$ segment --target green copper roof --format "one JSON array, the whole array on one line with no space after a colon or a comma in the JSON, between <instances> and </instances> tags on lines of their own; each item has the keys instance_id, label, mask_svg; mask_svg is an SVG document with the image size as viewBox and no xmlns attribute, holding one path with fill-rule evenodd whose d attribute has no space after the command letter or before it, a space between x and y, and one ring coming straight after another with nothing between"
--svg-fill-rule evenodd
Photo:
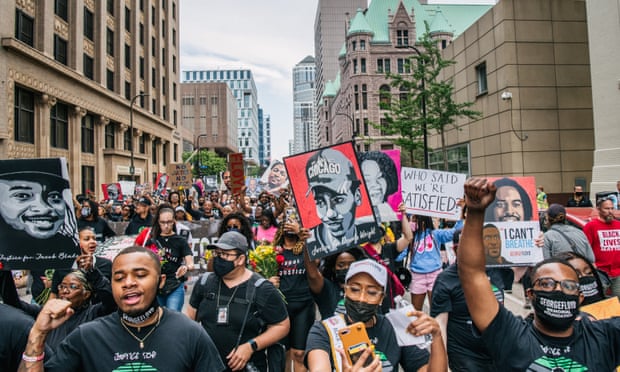
<instances>
[{"instance_id":1,"label":"green copper roof","mask_svg":"<svg viewBox=\"0 0 620 372\"><path fill-rule=\"evenodd\" d=\"M359 33L373 33L373 29L371 27L368 23L362 9L358 8L357 12L351 23L348 31L348 35Z\"/></svg>"},{"instance_id":2,"label":"green copper roof","mask_svg":"<svg viewBox=\"0 0 620 372\"><path fill-rule=\"evenodd\" d=\"M429 26L431 32L450 32L454 33L454 28L451 26L440 8L436 8L435 13Z\"/></svg>"},{"instance_id":3,"label":"green copper roof","mask_svg":"<svg viewBox=\"0 0 620 372\"><path fill-rule=\"evenodd\" d=\"M339 57L344 57L346 54L346 43L343 43L341 48L339 52Z\"/></svg>"}]
</instances>

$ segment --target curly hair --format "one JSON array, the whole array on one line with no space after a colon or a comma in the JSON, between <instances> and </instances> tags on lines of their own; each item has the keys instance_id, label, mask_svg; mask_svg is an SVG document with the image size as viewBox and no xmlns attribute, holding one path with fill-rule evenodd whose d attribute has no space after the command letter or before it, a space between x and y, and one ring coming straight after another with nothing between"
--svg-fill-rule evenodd
<instances>
[{"instance_id":1,"label":"curly hair","mask_svg":"<svg viewBox=\"0 0 620 372\"><path fill-rule=\"evenodd\" d=\"M239 221L241 225L239 232L245 236L248 241L248 246L253 248L253 235L251 223L249 219L243 214L239 212L232 212L223 218L218 229L218 236L220 236L227 231L227 224L231 219L235 219Z\"/></svg>"},{"instance_id":2,"label":"curly hair","mask_svg":"<svg viewBox=\"0 0 620 372\"><path fill-rule=\"evenodd\" d=\"M275 235L272 244L275 246L283 246L285 239L284 226L283 222L278 228ZM297 241L295 245L292 249L292 251L295 255L299 255L303 252L303 248L305 244L305 241L299 239L297 235L294 235Z\"/></svg>"},{"instance_id":3,"label":"curly hair","mask_svg":"<svg viewBox=\"0 0 620 372\"><path fill-rule=\"evenodd\" d=\"M369 152L363 152L358 154L358 160L361 166L364 161L374 161L378 166L381 172L381 175L386 182L386 191L382 201L386 202L388 197L398 191L398 176L396 166L390 157L385 153L378 151L371 151Z\"/></svg>"},{"instance_id":4,"label":"curly hair","mask_svg":"<svg viewBox=\"0 0 620 372\"><path fill-rule=\"evenodd\" d=\"M325 279L328 279L334 282L336 281L336 277L335 268L337 258L344 253L348 253L352 255L356 261L366 258L365 252L361 248L357 247L350 248L351 249L334 254L329 256L325 258L322 268L322 274Z\"/></svg>"}]
</instances>

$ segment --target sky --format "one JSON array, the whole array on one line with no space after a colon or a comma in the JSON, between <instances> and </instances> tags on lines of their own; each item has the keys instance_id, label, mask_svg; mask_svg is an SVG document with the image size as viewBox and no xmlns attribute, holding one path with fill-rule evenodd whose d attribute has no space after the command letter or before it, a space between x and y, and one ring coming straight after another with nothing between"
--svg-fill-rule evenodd
<instances>
[{"instance_id":1,"label":"sky","mask_svg":"<svg viewBox=\"0 0 620 372\"><path fill-rule=\"evenodd\" d=\"M288 141L293 138L293 105L292 70L295 65L309 55L314 56L314 20L318 0L228 0L222 1L206 0L183 0L179 2L180 8L180 37L181 49L180 62L181 70L241 68L248 68L253 72L258 94L258 102L265 114L271 116L271 138L272 158L281 158L288 155Z\"/></svg>"}]
</instances>

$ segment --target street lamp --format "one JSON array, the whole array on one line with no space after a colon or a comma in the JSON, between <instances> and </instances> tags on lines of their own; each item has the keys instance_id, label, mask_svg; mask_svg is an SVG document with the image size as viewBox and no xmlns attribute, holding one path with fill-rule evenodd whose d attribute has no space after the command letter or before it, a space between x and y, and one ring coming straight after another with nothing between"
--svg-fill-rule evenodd
<instances>
[{"instance_id":1,"label":"street lamp","mask_svg":"<svg viewBox=\"0 0 620 372\"><path fill-rule=\"evenodd\" d=\"M136 95L131 99L130 110L130 154L131 152L130 162L129 173L133 181L134 179L135 170L134 161L134 151L133 128L133 108L136 98L148 96L148 94L141 93Z\"/></svg>"},{"instance_id":2,"label":"street lamp","mask_svg":"<svg viewBox=\"0 0 620 372\"><path fill-rule=\"evenodd\" d=\"M425 81L423 73L422 75L421 81L422 103L423 131L423 144L424 164L424 168L427 169L429 168L428 150L427 125L426 99ZM397 45L396 48L399 49L410 49L414 50L417 55L421 58L422 54L418 48L413 45L407 45ZM419 69L422 67L420 63L417 64Z\"/></svg>"}]
</instances>

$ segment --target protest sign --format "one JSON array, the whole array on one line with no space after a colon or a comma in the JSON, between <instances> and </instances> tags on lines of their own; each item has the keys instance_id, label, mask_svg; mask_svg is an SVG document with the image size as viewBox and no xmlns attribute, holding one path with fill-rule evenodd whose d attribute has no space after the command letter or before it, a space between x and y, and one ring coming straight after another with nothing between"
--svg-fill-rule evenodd
<instances>
[{"instance_id":1,"label":"protest sign","mask_svg":"<svg viewBox=\"0 0 620 372\"><path fill-rule=\"evenodd\" d=\"M135 192L136 188L136 182L134 181L119 181L120 186L122 191L123 196L133 196Z\"/></svg>"},{"instance_id":2,"label":"protest sign","mask_svg":"<svg viewBox=\"0 0 620 372\"><path fill-rule=\"evenodd\" d=\"M70 267L79 253L76 222L66 160L62 158L51 159L16 159L0 161L0 269L6 270L15 269L25 269L38 270L66 268Z\"/></svg>"},{"instance_id":3,"label":"protest sign","mask_svg":"<svg viewBox=\"0 0 620 372\"><path fill-rule=\"evenodd\" d=\"M402 198L409 213L420 215L457 220L460 218L460 208L457 204L458 199L463 198L463 191L466 175L458 173L403 167L401 170L401 178Z\"/></svg>"},{"instance_id":4,"label":"protest sign","mask_svg":"<svg viewBox=\"0 0 620 372\"><path fill-rule=\"evenodd\" d=\"M398 210L398 205L402 199L399 182L400 154L400 150L389 150L387 151L373 151L358 153L358 158L360 166L373 208L375 209L375 213L381 222L386 222L395 221L399 219L395 211ZM395 160L399 163L397 167ZM395 202L395 207L392 206Z\"/></svg>"},{"instance_id":5,"label":"protest sign","mask_svg":"<svg viewBox=\"0 0 620 372\"><path fill-rule=\"evenodd\" d=\"M120 183L111 183L107 184L101 184L103 195L105 200L112 201L122 201L123 199L123 194L122 189Z\"/></svg>"},{"instance_id":6,"label":"protest sign","mask_svg":"<svg viewBox=\"0 0 620 372\"><path fill-rule=\"evenodd\" d=\"M233 153L228 155L228 165L230 173L231 178L230 183L230 187L232 194L239 194L244 185L245 181L244 170L243 157L243 153Z\"/></svg>"},{"instance_id":7,"label":"protest sign","mask_svg":"<svg viewBox=\"0 0 620 372\"><path fill-rule=\"evenodd\" d=\"M191 170L189 165L185 163L175 163L173 164L169 164L166 169L169 177L168 183L168 187L172 190L187 189L192 186L192 175Z\"/></svg>"},{"instance_id":8,"label":"protest sign","mask_svg":"<svg viewBox=\"0 0 620 372\"><path fill-rule=\"evenodd\" d=\"M284 188L288 187L289 183L288 175L285 167L282 161L277 159L273 159L270 164L261 177L258 184L261 189L273 195L278 196L280 195L280 190Z\"/></svg>"},{"instance_id":9,"label":"protest sign","mask_svg":"<svg viewBox=\"0 0 620 372\"><path fill-rule=\"evenodd\" d=\"M157 175L156 186L154 190L153 191L153 195L162 198L167 196L167 186L169 177L165 174L159 173Z\"/></svg>"},{"instance_id":10,"label":"protest sign","mask_svg":"<svg viewBox=\"0 0 620 372\"><path fill-rule=\"evenodd\" d=\"M306 244L311 259L327 256L372 240L381 234L373 210L352 143L346 143L284 158L285 164L303 227L310 229L311 235Z\"/></svg>"}]
</instances>

